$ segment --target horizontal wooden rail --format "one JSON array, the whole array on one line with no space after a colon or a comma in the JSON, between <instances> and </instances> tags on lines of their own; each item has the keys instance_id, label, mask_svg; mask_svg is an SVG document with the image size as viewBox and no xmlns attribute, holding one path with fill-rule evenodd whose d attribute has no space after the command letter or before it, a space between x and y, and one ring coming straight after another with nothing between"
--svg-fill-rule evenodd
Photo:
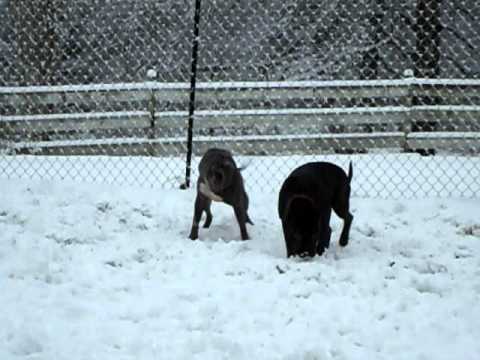
<instances>
[{"instance_id":1,"label":"horizontal wooden rail","mask_svg":"<svg viewBox=\"0 0 480 360\"><path fill-rule=\"evenodd\" d=\"M216 100L214 101L263 98L267 101L276 99L343 98L397 98L413 96L436 96L448 99L460 97L480 97L480 80L451 80L403 79L396 80L332 81L296 81L274 82L219 82L197 83L198 102ZM187 101L189 87L189 83L172 83L147 82L139 83L88 85L41 86L35 87L0 87L0 104L6 104L14 106L31 106L37 104L48 104L52 105L70 103L96 104L104 102L129 102L149 100L153 91L158 101L163 102Z\"/></svg>"}]
</instances>

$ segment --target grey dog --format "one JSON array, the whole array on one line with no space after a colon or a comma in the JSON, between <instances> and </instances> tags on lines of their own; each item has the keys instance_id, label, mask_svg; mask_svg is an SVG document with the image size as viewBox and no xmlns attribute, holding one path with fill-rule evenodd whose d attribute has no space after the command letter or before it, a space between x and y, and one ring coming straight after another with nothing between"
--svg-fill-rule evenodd
<instances>
[{"instance_id":1,"label":"grey dog","mask_svg":"<svg viewBox=\"0 0 480 360\"><path fill-rule=\"evenodd\" d=\"M232 206L240 228L241 236L242 240L250 239L246 227L246 223L253 224L248 215L249 200L246 192L244 186L243 178L241 174L241 168L238 168L230 152L224 149L212 148L205 153L200 162L199 167L199 177L197 183L197 192L194 209L194 213L192 226L189 238L193 240L198 239L198 229L202 213L205 211L206 215L206 219L203 227L208 228L212 223L211 202L214 201L223 202Z\"/></svg>"},{"instance_id":2,"label":"grey dog","mask_svg":"<svg viewBox=\"0 0 480 360\"><path fill-rule=\"evenodd\" d=\"M350 194L350 183L353 175L351 162L348 175L338 166L327 162L311 162L303 165L294 170L283 183L280 191L278 205L278 212L281 219L287 251L287 257L298 255L307 256L322 255L325 249L329 247L331 234L330 221L332 208L338 216L344 220L343 227L339 242L341 246L347 246L349 233L353 217L349 210Z\"/></svg>"}]
</instances>

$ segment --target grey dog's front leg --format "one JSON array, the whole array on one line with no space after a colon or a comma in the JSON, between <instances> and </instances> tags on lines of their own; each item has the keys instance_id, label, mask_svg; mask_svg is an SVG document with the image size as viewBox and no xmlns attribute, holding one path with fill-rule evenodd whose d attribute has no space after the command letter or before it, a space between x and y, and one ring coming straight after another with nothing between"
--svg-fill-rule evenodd
<instances>
[{"instance_id":1,"label":"grey dog's front leg","mask_svg":"<svg viewBox=\"0 0 480 360\"><path fill-rule=\"evenodd\" d=\"M248 240L249 238L246 227L247 216L245 208L240 206L234 206L234 210L236 218L240 228L242 241L243 240Z\"/></svg>"},{"instance_id":2,"label":"grey dog's front leg","mask_svg":"<svg viewBox=\"0 0 480 360\"><path fill-rule=\"evenodd\" d=\"M201 217L203 211L204 211L205 207L205 203L206 199L201 196L203 195L197 194L194 207L194 213L191 231L189 237L192 241L198 238L198 232L199 224Z\"/></svg>"},{"instance_id":3,"label":"grey dog's front leg","mask_svg":"<svg viewBox=\"0 0 480 360\"><path fill-rule=\"evenodd\" d=\"M211 204L212 202L209 198L206 202L205 206L206 218L205 222L203 226L205 228L209 228L211 224L213 217L211 211Z\"/></svg>"}]
</instances>

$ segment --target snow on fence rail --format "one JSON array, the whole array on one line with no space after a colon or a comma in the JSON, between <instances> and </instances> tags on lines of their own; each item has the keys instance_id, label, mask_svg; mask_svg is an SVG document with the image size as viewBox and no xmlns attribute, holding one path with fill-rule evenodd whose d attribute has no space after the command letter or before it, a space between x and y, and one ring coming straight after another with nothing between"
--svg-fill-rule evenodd
<instances>
[{"instance_id":1,"label":"snow on fence rail","mask_svg":"<svg viewBox=\"0 0 480 360\"><path fill-rule=\"evenodd\" d=\"M194 131L194 151L198 154L210 146L227 143L239 153L250 154L344 152L367 152L371 149L394 148L405 150L428 149L480 153L478 142L480 131L480 80L424 79L407 78L402 80L258 82L214 82L198 84ZM11 152L30 154L177 155L185 150L189 83L146 82L143 83L64 86L0 87L0 140Z\"/></svg>"}]
</instances>

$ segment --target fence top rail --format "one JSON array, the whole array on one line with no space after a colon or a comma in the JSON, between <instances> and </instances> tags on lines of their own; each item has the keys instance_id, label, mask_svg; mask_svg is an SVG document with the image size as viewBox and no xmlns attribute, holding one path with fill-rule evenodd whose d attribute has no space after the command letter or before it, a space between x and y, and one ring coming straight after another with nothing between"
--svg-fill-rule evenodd
<instances>
[{"instance_id":1,"label":"fence top rail","mask_svg":"<svg viewBox=\"0 0 480 360\"><path fill-rule=\"evenodd\" d=\"M377 138L403 138L405 133L399 132L382 132L380 133L352 133L330 134L321 133L309 134L281 135L269 135L215 136L196 136L193 142L236 142L263 141L292 141L294 140L321 139L325 140L330 139L366 139L371 140ZM114 145L139 144L158 144L185 143L186 139L182 137L154 138L156 139L136 137L128 138L89 139L58 140L46 141L33 141L11 142L9 145L14 148L49 148L65 146L73 147L76 146Z\"/></svg>"},{"instance_id":2,"label":"fence top rail","mask_svg":"<svg viewBox=\"0 0 480 360\"><path fill-rule=\"evenodd\" d=\"M26 115L10 115L4 116L0 115L0 122L16 122L23 121L28 122L37 121L41 122L42 121L57 120L61 121L73 119L76 120L80 119L87 120L95 120L107 118L115 119L132 118L145 116L149 116L151 114L147 111L121 111L117 112L95 112L73 113L62 113L48 114Z\"/></svg>"},{"instance_id":3,"label":"fence top rail","mask_svg":"<svg viewBox=\"0 0 480 360\"><path fill-rule=\"evenodd\" d=\"M387 79L377 80L344 80L322 81L292 81L270 82L263 81L259 82L198 82L196 88L198 90L225 90L258 89L288 89L297 88L301 89L330 88L342 88L383 87L422 86L480 86L480 79L430 79L407 78L391 80ZM56 93L120 91L142 91L149 90L180 91L190 89L190 84L186 82L179 82L169 83L153 81L145 81L147 82L135 83L93 84L83 85L64 85L42 86L8 86L0 87L0 94L8 95L15 94Z\"/></svg>"}]
</instances>

